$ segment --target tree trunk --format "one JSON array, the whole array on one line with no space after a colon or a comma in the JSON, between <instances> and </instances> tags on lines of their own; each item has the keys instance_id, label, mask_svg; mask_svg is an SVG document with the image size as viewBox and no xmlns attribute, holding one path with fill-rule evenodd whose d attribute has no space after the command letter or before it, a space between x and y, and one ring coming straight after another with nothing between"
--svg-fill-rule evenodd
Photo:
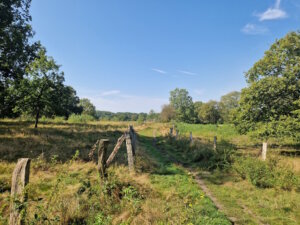
<instances>
[{"instance_id":1,"label":"tree trunk","mask_svg":"<svg viewBox=\"0 0 300 225\"><path fill-rule=\"evenodd\" d=\"M39 116L40 111L38 107L35 120L35 128L39 127L38 126Z\"/></svg>"}]
</instances>

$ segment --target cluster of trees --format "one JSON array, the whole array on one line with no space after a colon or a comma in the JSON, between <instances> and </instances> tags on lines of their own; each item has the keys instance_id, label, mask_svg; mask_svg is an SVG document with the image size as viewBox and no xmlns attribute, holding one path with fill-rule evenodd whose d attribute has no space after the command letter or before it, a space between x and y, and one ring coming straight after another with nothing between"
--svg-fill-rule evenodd
<instances>
[{"instance_id":1,"label":"cluster of trees","mask_svg":"<svg viewBox=\"0 0 300 225\"><path fill-rule=\"evenodd\" d=\"M76 91L70 86L64 85L64 73L60 71L60 67L53 58L48 56L45 47L42 46L40 42L33 42L34 32L30 24L31 18L29 11L31 0L7 0L0 3L0 99L0 117L17 117L21 115L35 116L35 127L37 127L39 118L44 115L48 117L57 116L63 116L68 119L69 114L85 112L84 101L80 101L76 94Z\"/></svg>"},{"instance_id":2,"label":"cluster of trees","mask_svg":"<svg viewBox=\"0 0 300 225\"><path fill-rule=\"evenodd\" d=\"M234 123L238 131L242 134L250 133L255 136L266 140L271 137L281 138L290 137L300 142L300 32L290 32L284 37L276 41L264 55L245 75L248 85L241 92L232 92L226 95L222 96L220 101L210 101L206 103L200 102L193 102L187 90L178 88L170 92L170 103L162 108L161 115L161 119L166 122L174 120L190 123Z\"/></svg>"},{"instance_id":3,"label":"cluster of trees","mask_svg":"<svg viewBox=\"0 0 300 225\"><path fill-rule=\"evenodd\" d=\"M169 97L170 104L162 106L161 117L162 122L168 122L174 120L189 123L201 123L206 124L227 123L231 123L233 120L234 111L236 110L239 105L240 93L235 91L222 96L219 102L211 100L211 101L205 103L200 101L193 102L192 98L186 89L181 89L177 88L170 92L170 99Z\"/></svg>"}]
</instances>

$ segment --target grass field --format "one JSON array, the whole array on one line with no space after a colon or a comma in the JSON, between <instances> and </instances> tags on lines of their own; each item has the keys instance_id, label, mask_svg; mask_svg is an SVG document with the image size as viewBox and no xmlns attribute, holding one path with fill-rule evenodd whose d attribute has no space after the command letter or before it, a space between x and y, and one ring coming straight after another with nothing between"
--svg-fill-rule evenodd
<instances>
[{"instance_id":1,"label":"grass field","mask_svg":"<svg viewBox=\"0 0 300 225\"><path fill-rule=\"evenodd\" d=\"M128 172L126 160L126 151L124 146L120 149L113 166L109 168L109 178L105 181L99 179L95 163L89 160L88 154L97 139L109 138L111 143L108 150L111 151L117 139L127 128L128 123L116 123L96 122L85 124L73 124L57 122L49 122L41 123L37 131L31 122L8 120L1 120L0 125L0 154L1 158L0 165L0 224L7 224L9 216L10 190L11 175L18 157L28 157L32 158L30 177L30 183L27 187L28 197L28 202L25 206L24 216L27 224L179 224L230 224L224 214L218 211L210 199L206 197L193 178L184 168L179 165L174 164L152 146L152 137L142 136L143 131L147 132L149 124L135 125L136 130L140 133L136 158L136 173L132 174ZM165 129L167 125L155 124L158 128Z\"/></svg>"},{"instance_id":2,"label":"grass field","mask_svg":"<svg viewBox=\"0 0 300 225\"><path fill-rule=\"evenodd\" d=\"M0 224L7 224L9 215L9 196L11 177L17 159L21 157L32 157L30 180L28 187L29 199L25 216L28 224L231 224L226 217L236 218L237 224L297 224L300 220L300 192L299 183L291 183L290 186L282 185L289 179L300 179L300 161L297 149L291 149L291 146L277 146L268 150L269 163L275 158L279 183L271 183L273 187L258 187L259 183L254 185L253 176L257 179L258 174L264 174L263 179L269 179L268 168L257 159L260 147L255 141L251 142L248 136L240 136L230 124L221 126L176 124L176 128L181 132L178 140L168 137L169 129L172 125L156 123L134 124L135 128L138 133L138 149L136 157L136 174L129 174L127 167L126 150L124 144L119 152L113 166L109 168L109 178L106 182L99 179L95 163L89 160L88 154L97 139L110 138L109 152L113 149L118 137L128 128L128 122L93 122L85 124L48 121L41 123L38 130L34 129L32 122L12 120L1 120L0 125ZM205 183L212 193L224 207L223 213L219 211L198 185L188 169L195 171ZM239 165L238 160L244 158L253 160L253 165L259 166L243 179L234 168ZM212 153L212 141L214 135L218 136L218 153ZM194 143L190 144L187 135L193 131ZM154 135L157 139L156 144L152 141ZM287 150L296 154L284 154Z\"/></svg>"}]
</instances>

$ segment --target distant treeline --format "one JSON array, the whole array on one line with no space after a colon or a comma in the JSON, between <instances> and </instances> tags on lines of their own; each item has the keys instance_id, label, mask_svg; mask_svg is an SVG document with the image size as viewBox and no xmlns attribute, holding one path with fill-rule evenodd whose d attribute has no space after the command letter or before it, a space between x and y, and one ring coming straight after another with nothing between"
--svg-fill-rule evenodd
<instances>
[{"instance_id":1,"label":"distant treeline","mask_svg":"<svg viewBox=\"0 0 300 225\"><path fill-rule=\"evenodd\" d=\"M152 113L146 114L148 113L139 113L123 112L119 112L115 113L107 111L98 111L97 109L96 114L96 118L100 120L113 121L144 121L148 120L157 121L159 120L159 114L155 114L154 111L155 116L152 115Z\"/></svg>"}]
</instances>

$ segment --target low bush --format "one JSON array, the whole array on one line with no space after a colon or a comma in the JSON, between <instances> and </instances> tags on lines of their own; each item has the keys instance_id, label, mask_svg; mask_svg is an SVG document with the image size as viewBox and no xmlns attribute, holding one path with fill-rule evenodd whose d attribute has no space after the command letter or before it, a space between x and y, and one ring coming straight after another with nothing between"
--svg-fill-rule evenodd
<instances>
[{"instance_id":1,"label":"low bush","mask_svg":"<svg viewBox=\"0 0 300 225\"><path fill-rule=\"evenodd\" d=\"M287 165L282 163L276 158L271 158L266 161L262 161L258 159L248 157L246 158L237 158L234 164L233 168L242 179L247 179L254 185L260 188L280 188L286 190L291 190L297 187L299 183L299 179L294 173L291 167Z\"/></svg>"},{"instance_id":2,"label":"low bush","mask_svg":"<svg viewBox=\"0 0 300 225\"><path fill-rule=\"evenodd\" d=\"M68 122L71 123L86 123L90 121L95 121L95 118L92 116L83 114L79 115L75 114L71 114L69 118L68 117Z\"/></svg>"}]
</instances>

